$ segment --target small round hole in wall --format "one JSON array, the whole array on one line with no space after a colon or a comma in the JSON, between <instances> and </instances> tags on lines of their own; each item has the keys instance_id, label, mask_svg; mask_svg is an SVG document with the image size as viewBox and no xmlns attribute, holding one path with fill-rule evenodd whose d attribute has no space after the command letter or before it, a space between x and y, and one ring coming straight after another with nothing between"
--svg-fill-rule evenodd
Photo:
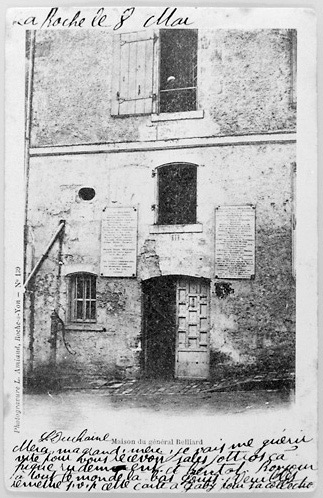
<instances>
[{"instance_id":1,"label":"small round hole in wall","mask_svg":"<svg viewBox=\"0 0 323 498\"><path fill-rule=\"evenodd\" d=\"M89 187L83 187L79 190L78 194L81 199L87 201L92 200L95 196L96 193L94 189Z\"/></svg>"}]
</instances>

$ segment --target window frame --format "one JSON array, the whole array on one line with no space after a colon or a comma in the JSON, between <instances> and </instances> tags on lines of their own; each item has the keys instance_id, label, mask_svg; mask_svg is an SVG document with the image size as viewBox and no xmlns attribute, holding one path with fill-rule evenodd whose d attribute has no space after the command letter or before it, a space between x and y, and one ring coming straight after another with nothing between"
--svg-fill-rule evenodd
<instances>
[{"instance_id":1,"label":"window frame","mask_svg":"<svg viewBox=\"0 0 323 498\"><path fill-rule=\"evenodd\" d=\"M198 70L199 66L198 61L199 57L199 40L198 29L191 29L176 28L172 29L160 29L158 33L158 53L156 59L157 63L158 71L157 79L154 80L158 82L157 95L157 116L166 116L168 115L175 116L179 114L195 113L198 109L198 77L199 75ZM173 112L161 111L161 93L166 91L165 89L161 89L162 75L161 76L162 63L161 59L162 53L162 36L165 36L166 33L173 33L176 31L182 31L195 32L196 36L196 76L196 86L194 87L195 91L195 109L185 110L181 109L181 110ZM178 90L184 90L182 88Z\"/></svg>"},{"instance_id":2,"label":"window frame","mask_svg":"<svg viewBox=\"0 0 323 498\"><path fill-rule=\"evenodd\" d=\"M76 272L68 275L68 311L69 323L75 325L80 325L84 324L86 325L93 324L97 324L97 275L93 273L87 272ZM77 281L79 278L83 278L83 283L86 279L90 279L90 298L85 298L85 286L83 285L83 294L81 299L75 298ZM90 302L90 308L91 310L91 305L94 301L95 318L86 318L86 302ZM77 318L77 310L75 307L75 303L78 301L82 302L82 318ZM92 297L92 288L93 282L95 287L95 298Z\"/></svg>"},{"instance_id":3,"label":"window frame","mask_svg":"<svg viewBox=\"0 0 323 498\"><path fill-rule=\"evenodd\" d=\"M162 233L181 232L202 231L201 228L202 225L197 222L198 216L198 164L185 161L175 161L159 165L154 171L154 176L156 177L155 190L155 194L156 204L154 204L155 217L153 226L149 233ZM194 222L185 221L184 223L160 223L160 174L161 170L172 166L187 167L195 168L195 211Z\"/></svg>"},{"instance_id":4,"label":"window frame","mask_svg":"<svg viewBox=\"0 0 323 498\"><path fill-rule=\"evenodd\" d=\"M146 32L138 31L131 33L115 34L113 52L113 65L111 89L111 116L117 118L124 118L134 116L151 116L151 122L174 120L193 119L199 119L204 118L204 111L199 108L199 81L200 77L199 70L199 33L197 29L186 28L185 31L190 30L196 32L196 91L195 110L182 111L176 112L160 112L160 90L161 78L160 74L161 40L160 31L173 31L175 30L163 29L155 30L151 36ZM122 71L119 61L120 57L121 45L130 42L124 42L121 36L125 36L133 34L137 36L137 41L152 40L151 75L152 75L151 90L149 97L151 101L150 107L141 112L136 110L132 111L121 111L119 102L135 102L141 99L124 99L120 93L120 83ZM147 38L140 40L140 33L146 33Z\"/></svg>"}]
</instances>

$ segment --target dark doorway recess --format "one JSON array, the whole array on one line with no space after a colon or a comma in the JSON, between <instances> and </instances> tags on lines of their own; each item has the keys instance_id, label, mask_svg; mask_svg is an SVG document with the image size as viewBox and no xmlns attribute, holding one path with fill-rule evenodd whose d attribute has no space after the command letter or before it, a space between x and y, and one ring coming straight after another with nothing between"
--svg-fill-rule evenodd
<instances>
[{"instance_id":1,"label":"dark doorway recess","mask_svg":"<svg viewBox=\"0 0 323 498\"><path fill-rule=\"evenodd\" d=\"M174 377L175 369L175 351L176 319L176 277L170 276L151 278L143 283L143 323L144 359L143 357L145 375L150 378L161 378L168 379Z\"/></svg>"}]
</instances>

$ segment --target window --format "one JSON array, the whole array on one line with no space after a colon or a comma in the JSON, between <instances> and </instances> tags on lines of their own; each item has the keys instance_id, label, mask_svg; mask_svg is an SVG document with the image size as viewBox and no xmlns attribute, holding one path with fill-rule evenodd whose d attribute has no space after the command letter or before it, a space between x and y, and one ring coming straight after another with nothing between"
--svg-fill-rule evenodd
<instances>
[{"instance_id":1,"label":"window","mask_svg":"<svg viewBox=\"0 0 323 498\"><path fill-rule=\"evenodd\" d=\"M197 47L198 41L197 30L185 29L165 29L159 31L159 35L154 35L148 32L140 32L115 35L113 55L112 102L111 114L117 116L158 113L170 113L194 111L197 109Z\"/></svg>"},{"instance_id":2,"label":"window","mask_svg":"<svg viewBox=\"0 0 323 498\"><path fill-rule=\"evenodd\" d=\"M70 276L70 318L71 322L96 322L96 276L85 273L81 273Z\"/></svg>"},{"instance_id":3,"label":"window","mask_svg":"<svg viewBox=\"0 0 323 498\"><path fill-rule=\"evenodd\" d=\"M159 110L161 113L180 112L196 110L197 70L197 30L191 30L177 29L175 30L161 30L160 35L160 79Z\"/></svg>"},{"instance_id":4,"label":"window","mask_svg":"<svg viewBox=\"0 0 323 498\"><path fill-rule=\"evenodd\" d=\"M158 168L158 209L157 224L162 225L187 224L196 224L196 192L197 166L192 164L182 163L172 163Z\"/></svg>"}]
</instances>

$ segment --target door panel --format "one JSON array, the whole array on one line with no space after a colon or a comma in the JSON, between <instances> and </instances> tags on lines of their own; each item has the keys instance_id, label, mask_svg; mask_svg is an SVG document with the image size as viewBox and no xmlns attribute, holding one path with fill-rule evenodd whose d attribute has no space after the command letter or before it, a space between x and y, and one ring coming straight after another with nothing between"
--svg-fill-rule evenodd
<instances>
[{"instance_id":1,"label":"door panel","mask_svg":"<svg viewBox=\"0 0 323 498\"><path fill-rule=\"evenodd\" d=\"M206 379L209 375L209 286L206 281L196 278L181 278L177 281L176 290L177 327L176 340L176 355L175 376L178 378L195 378Z\"/></svg>"},{"instance_id":2,"label":"door panel","mask_svg":"<svg viewBox=\"0 0 323 498\"><path fill-rule=\"evenodd\" d=\"M177 372L176 377L179 378L186 379L184 378L191 379L195 378L198 379L204 379L208 378L209 372L209 356L207 351L203 352L195 350L188 351L178 350L177 357Z\"/></svg>"}]
</instances>

